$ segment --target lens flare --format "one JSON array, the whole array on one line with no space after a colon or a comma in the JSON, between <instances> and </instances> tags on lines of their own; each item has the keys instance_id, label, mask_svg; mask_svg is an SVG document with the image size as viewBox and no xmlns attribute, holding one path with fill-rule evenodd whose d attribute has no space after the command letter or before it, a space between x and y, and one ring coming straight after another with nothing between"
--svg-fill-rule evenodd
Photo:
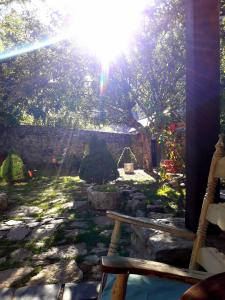
<instances>
[{"instance_id":1,"label":"lens flare","mask_svg":"<svg viewBox=\"0 0 225 300\"><path fill-rule=\"evenodd\" d=\"M32 44L28 44L28 43L22 45L18 45L17 47L10 49L5 50L7 51L0 52L0 61L6 60L6 59L20 55L37 50L42 48L59 42L67 38L67 36L63 35L59 35L54 37L48 38L44 40L38 41Z\"/></svg>"},{"instance_id":2,"label":"lens flare","mask_svg":"<svg viewBox=\"0 0 225 300\"><path fill-rule=\"evenodd\" d=\"M107 65L121 53L128 51L131 39L134 33L138 28L142 14L149 0L94 0L77 0L75 1L68 1L66 8L70 14L69 31L73 34L75 42L89 49L101 60L102 64Z\"/></svg>"}]
</instances>

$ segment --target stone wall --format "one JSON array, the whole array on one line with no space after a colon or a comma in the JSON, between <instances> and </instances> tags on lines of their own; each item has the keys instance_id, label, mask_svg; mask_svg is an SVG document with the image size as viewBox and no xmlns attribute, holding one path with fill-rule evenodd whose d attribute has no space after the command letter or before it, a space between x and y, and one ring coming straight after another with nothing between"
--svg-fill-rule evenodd
<instances>
[{"instance_id":1,"label":"stone wall","mask_svg":"<svg viewBox=\"0 0 225 300\"><path fill-rule=\"evenodd\" d=\"M96 131L76 130L61 128L30 126L19 126L21 127L9 128L0 128L0 153L6 153L11 149L15 150L29 167L37 167L43 165L47 165L51 162L53 157L62 157L63 153L75 154L77 157L82 158L87 144L92 136L95 135L99 138L106 141L109 150L117 161L124 147L131 147L137 158L139 167L142 167L142 148L139 142L136 134L125 134L102 132Z\"/></svg>"}]
</instances>

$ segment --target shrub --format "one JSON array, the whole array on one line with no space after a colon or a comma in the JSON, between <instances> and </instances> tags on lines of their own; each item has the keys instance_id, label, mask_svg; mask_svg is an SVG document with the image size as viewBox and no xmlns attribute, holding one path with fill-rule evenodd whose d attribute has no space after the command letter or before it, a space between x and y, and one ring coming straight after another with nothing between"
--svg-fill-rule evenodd
<instances>
[{"instance_id":1,"label":"shrub","mask_svg":"<svg viewBox=\"0 0 225 300\"><path fill-rule=\"evenodd\" d=\"M118 161L117 166L121 168L125 167L124 166L124 163L135 163L133 164L137 163L136 157L135 156L130 147L125 147L123 150L121 155Z\"/></svg>"},{"instance_id":2,"label":"shrub","mask_svg":"<svg viewBox=\"0 0 225 300\"><path fill-rule=\"evenodd\" d=\"M24 171L24 165L22 160L19 155L14 152L10 152L7 156L5 160L3 162L1 168L1 176L6 182L11 183L15 181L23 180L25 178Z\"/></svg>"},{"instance_id":3,"label":"shrub","mask_svg":"<svg viewBox=\"0 0 225 300\"><path fill-rule=\"evenodd\" d=\"M100 140L96 137L93 137L89 144L89 151L87 155L83 159L81 163L79 175L81 179L82 179L89 183L95 183L100 184L108 182L116 179L119 175L116 164L111 154L108 150L106 144L104 140Z\"/></svg>"},{"instance_id":4,"label":"shrub","mask_svg":"<svg viewBox=\"0 0 225 300\"><path fill-rule=\"evenodd\" d=\"M78 171L80 167L81 159L74 154L67 154L64 160L63 161L62 169L69 174L76 174Z\"/></svg>"}]
</instances>

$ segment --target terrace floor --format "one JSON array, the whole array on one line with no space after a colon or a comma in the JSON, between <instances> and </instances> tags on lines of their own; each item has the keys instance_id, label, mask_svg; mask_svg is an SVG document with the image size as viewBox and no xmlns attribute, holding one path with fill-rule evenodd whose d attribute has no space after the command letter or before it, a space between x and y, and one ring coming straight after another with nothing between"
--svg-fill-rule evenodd
<instances>
[{"instance_id":1,"label":"terrace floor","mask_svg":"<svg viewBox=\"0 0 225 300\"><path fill-rule=\"evenodd\" d=\"M77 177L39 177L27 182L16 184L12 186L0 185L0 192L7 193L9 200L9 207L0 218L0 299L12 299L12 293L15 299L56 299L60 295L61 299L79 299L74 296L84 289L94 295L96 286L101 279L100 262L101 256L106 255L113 226L112 221L105 216L105 211L94 210L87 200L87 189L88 185ZM135 175L126 175L120 170L121 178L114 184L123 189L131 189L136 198L142 196L146 203L150 203L154 197L157 199L166 196L162 193L171 193L171 190L164 189L156 190L154 179L142 170L135 170ZM127 256L130 243L129 231L124 227L122 234L119 253ZM40 298L43 292L49 295L53 293L54 297L47 296ZM33 293L40 296L28 296ZM64 290L64 298L61 297Z\"/></svg>"},{"instance_id":2,"label":"terrace floor","mask_svg":"<svg viewBox=\"0 0 225 300\"><path fill-rule=\"evenodd\" d=\"M105 211L99 211L92 208L87 200L87 194L86 190L88 185L77 177L43 177L35 178L28 182L18 183L13 186L0 185L0 192L4 192L8 195L9 201L9 207L0 218L0 236L1 240L0 249L0 288L15 287L20 287L24 285L61 283L81 281L85 276L90 280L99 280L101 277L99 266L100 257L106 254L113 226L112 221L105 217ZM153 182L153 180L147 173L144 177L143 171L137 171L134 175L130 175L129 180ZM120 249L121 253L126 253L125 249L128 242L124 239L123 244ZM120 186L124 184L124 180L122 176L119 182L115 184Z\"/></svg>"}]
</instances>

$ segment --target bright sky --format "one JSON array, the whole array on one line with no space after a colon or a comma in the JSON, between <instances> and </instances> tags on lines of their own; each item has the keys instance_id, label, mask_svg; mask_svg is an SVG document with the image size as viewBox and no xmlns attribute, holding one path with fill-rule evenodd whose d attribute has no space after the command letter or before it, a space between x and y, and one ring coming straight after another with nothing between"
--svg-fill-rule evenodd
<instances>
[{"instance_id":1,"label":"bright sky","mask_svg":"<svg viewBox=\"0 0 225 300\"><path fill-rule=\"evenodd\" d=\"M137 30L140 23L140 19L143 11L146 5L149 1L147 0L92 0L77 0L75 1L67 1L65 8L68 12L70 16L70 25L68 30L74 37L75 41L94 52L94 53L101 60L103 64L107 64L122 52L129 50L129 44L135 31Z\"/></svg>"},{"instance_id":2,"label":"bright sky","mask_svg":"<svg viewBox=\"0 0 225 300\"><path fill-rule=\"evenodd\" d=\"M62 0L50 0L40 1L34 0L29 3L25 3L22 7L17 6L17 10L30 9L34 9L41 20L45 23L45 18L46 12L53 10L57 10L65 16L67 16L67 22L64 29L62 27L58 37L51 37L46 41L38 41L33 45L25 45L25 47L13 50L4 57L12 56L26 52L32 51L41 47L70 37L78 45L90 51L99 58L103 66L108 67L110 63L120 54L129 50L129 45L136 30L138 30L143 11L147 5L153 5L154 0Z\"/></svg>"}]
</instances>

